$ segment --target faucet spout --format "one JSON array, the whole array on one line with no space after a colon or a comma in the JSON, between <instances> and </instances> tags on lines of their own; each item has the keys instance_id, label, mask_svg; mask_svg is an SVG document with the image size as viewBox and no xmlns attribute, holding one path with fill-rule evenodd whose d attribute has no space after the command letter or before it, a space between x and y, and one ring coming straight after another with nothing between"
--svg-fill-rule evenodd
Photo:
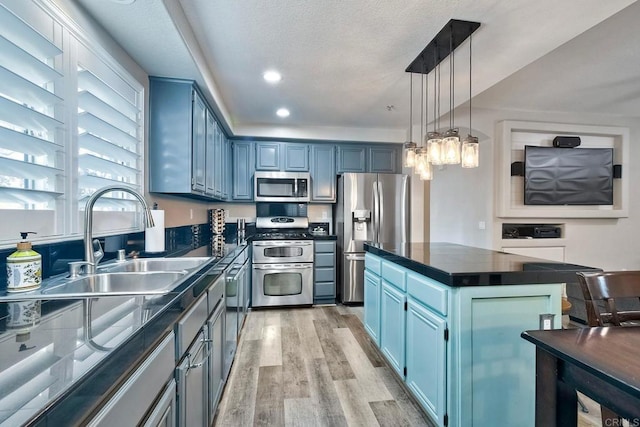
<instances>
[{"instance_id":1,"label":"faucet spout","mask_svg":"<svg viewBox=\"0 0 640 427\"><path fill-rule=\"evenodd\" d=\"M150 210L144 198L139 192L132 188L124 185L111 185L97 190L90 196L86 203L85 209L84 228L84 240L85 260L86 264L85 271L90 274L95 273L96 263L92 241L93 213L93 209L96 202L100 197L106 193L116 191L125 192L132 195L140 202L143 207L143 212L146 226L150 228L155 226Z\"/></svg>"}]
</instances>

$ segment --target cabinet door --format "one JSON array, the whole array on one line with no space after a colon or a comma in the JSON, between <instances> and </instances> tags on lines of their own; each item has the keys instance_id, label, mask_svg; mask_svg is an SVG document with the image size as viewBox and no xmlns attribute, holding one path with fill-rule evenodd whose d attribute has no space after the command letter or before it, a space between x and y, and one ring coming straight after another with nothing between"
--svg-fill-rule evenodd
<instances>
[{"instance_id":1,"label":"cabinet door","mask_svg":"<svg viewBox=\"0 0 640 427\"><path fill-rule=\"evenodd\" d=\"M145 427L174 427L176 424L176 381L172 379L167 385L162 395L151 413L141 426Z\"/></svg>"},{"instance_id":2,"label":"cabinet door","mask_svg":"<svg viewBox=\"0 0 640 427\"><path fill-rule=\"evenodd\" d=\"M434 419L438 420L438 425L444 425L444 417L446 410L446 356L447 348L445 338L446 320L423 306L409 297L406 318L406 383L423 407Z\"/></svg>"},{"instance_id":3,"label":"cabinet door","mask_svg":"<svg viewBox=\"0 0 640 427\"><path fill-rule=\"evenodd\" d=\"M216 122L216 131L214 148L215 152L215 184L214 188L215 190L214 194L216 198L221 199L222 197L223 176L223 172L225 168L223 164L223 149L224 135L219 125Z\"/></svg>"},{"instance_id":4,"label":"cabinet door","mask_svg":"<svg viewBox=\"0 0 640 427\"><path fill-rule=\"evenodd\" d=\"M277 142L256 142L256 170L263 170L280 171L281 167L281 163L280 159L281 155L281 144Z\"/></svg>"},{"instance_id":5,"label":"cabinet door","mask_svg":"<svg viewBox=\"0 0 640 427\"><path fill-rule=\"evenodd\" d=\"M309 171L309 144L302 144L288 143L284 145L285 149L285 171L304 172Z\"/></svg>"},{"instance_id":6,"label":"cabinet door","mask_svg":"<svg viewBox=\"0 0 640 427\"><path fill-rule=\"evenodd\" d=\"M365 270L364 277L364 325L365 329L369 334L378 347L380 343L380 304L381 278L367 270Z\"/></svg>"},{"instance_id":7,"label":"cabinet door","mask_svg":"<svg viewBox=\"0 0 640 427\"><path fill-rule=\"evenodd\" d=\"M393 147L371 147L369 150L369 172L376 173L395 173L399 172L398 161L399 158L397 148Z\"/></svg>"},{"instance_id":8,"label":"cabinet door","mask_svg":"<svg viewBox=\"0 0 640 427\"><path fill-rule=\"evenodd\" d=\"M366 153L368 148L364 146L344 145L338 147L337 166L337 173L354 172L367 172L367 167L366 163L367 157Z\"/></svg>"},{"instance_id":9,"label":"cabinet door","mask_svg":"<svg viewBox=\"0 0 640 427\"><path fill-rule=\"evenodd\" d=\"M382 284L380 319L380 349L387 358L393 368L400 376L404 376L403 372L405 364L404 356L405 348L405 294L383 279Z\"/></svg>"},{"instance_id":10,"label":"cabinet door","mask_svg":"<svg viewBox=\"0 0 640 427\"><path fill-rule=\"evenodd\" d=\"M210 340L209 379L209 422L213 421L218 403L221 396L224 383L224 318L224 299L221 305L214 313L208 322Z\"/></svg>"},{"instance_id":11,"label":"cabinet door","mask_svg":"<svg viewBox=\"0 0 640 427\"><path fill-rule=\"evenodd\" d=\"M192 163L193 167L192 172L192 190L204 193L206 189L206 125L206 106L203 100L195 90L193 92L193 106L192 129Z\"/></svg>"},{"instance_id":12,"label":"cabinet door","mask_svg":"<svg viewBox=\"0 0 640 427\"><path fill-rule=\"evenodd\" d=\"M335 146L331 145L313 145L311 148L311 166L310 170L311 180L311 201L328 202L336 202L336 180L335 157Z\"/></svg>"},{"instance_id":13,"label":"cabinet door","mask_svg":"<svg viewBox=\"0 0 640 427\"><path fill-rule=\"evenodd\" d=\"M214 117L208 109L206 115L206 159L205 168L206 190L207 195L215 196L215 178L217 166L217 160L215 156L215 141L217 134L217 124Z\"/></svg>"},{"instance_id":14,"label":"cabinet door","mask_svg":"<svg viewBox=\"0 0 640 427\"><path fill-rule=\"evenodd\" d=\"M223 143L222 158L218 165L218 167L222 170L221 197L222 200L229 200L230 190L231 172L229 166L231 163L231 152L230 141L222 134Z\"/></svg>"},{"instance_id":15,"label":"cabinet door","mask_svg":"<svg viewBox=\"0 0 640 427\"><path fill-rule=\"evenodd\" d=\"M253 144L249 142L244 142L234 141L232 144L232 162L233 166L232 175L232 199L240 201L253 201L253 191L254 155L253 157L254 149Z\"/></svg>"}]
</instances>

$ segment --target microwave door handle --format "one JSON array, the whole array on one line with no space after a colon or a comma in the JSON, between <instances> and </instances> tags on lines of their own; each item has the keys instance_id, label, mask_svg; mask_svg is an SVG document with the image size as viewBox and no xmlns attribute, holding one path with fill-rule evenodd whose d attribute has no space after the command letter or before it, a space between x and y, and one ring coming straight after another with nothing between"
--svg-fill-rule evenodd
<instances>
[{"instance_id":1,"label":"microwave door handle","mask_svg":"<svg viewBox=\"0 0 640 427\"><path fill-rule=\"evenodd\" d=\"M294 178L294 197L298 197L298 179L296 178Z\"/></svg>"}]
</instances>

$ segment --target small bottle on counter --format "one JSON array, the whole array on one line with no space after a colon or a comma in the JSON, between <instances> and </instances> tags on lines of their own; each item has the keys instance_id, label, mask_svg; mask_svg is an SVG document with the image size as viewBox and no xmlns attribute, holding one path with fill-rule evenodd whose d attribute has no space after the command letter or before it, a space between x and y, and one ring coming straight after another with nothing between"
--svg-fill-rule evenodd
<instances>
[{"instance_id":1,"label":"small bottle on counter","mask_svg":"<svg viewBox=\"0 0 640 427\"><path fill-rule=\"evenodd\" d=\"M34 290L41 286L42 276L42 256L33 250L31 242L26 241L28 234L37 234L34 232L20 232L21 236L23 240L17 244L17 250L8 257L6 261L7 273L7 292L22 292Z\"/></svg>"}]
</instances>

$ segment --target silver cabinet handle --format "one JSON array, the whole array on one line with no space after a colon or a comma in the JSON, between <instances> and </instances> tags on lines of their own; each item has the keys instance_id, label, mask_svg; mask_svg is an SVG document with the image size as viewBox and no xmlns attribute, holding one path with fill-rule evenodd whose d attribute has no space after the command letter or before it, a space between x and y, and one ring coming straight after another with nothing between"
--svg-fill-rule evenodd
<instances>
[{"instance_id":1,"label":"silver cabinet handle","mask_svg":"<svg viewBox=\"0 0 640 427\"><path fill-rule=\"evenodd\" d=\"M365 257L362 255L347 255L346 258L347 260L352 261L365 261Z\"/></svg>"}]
</instances>

